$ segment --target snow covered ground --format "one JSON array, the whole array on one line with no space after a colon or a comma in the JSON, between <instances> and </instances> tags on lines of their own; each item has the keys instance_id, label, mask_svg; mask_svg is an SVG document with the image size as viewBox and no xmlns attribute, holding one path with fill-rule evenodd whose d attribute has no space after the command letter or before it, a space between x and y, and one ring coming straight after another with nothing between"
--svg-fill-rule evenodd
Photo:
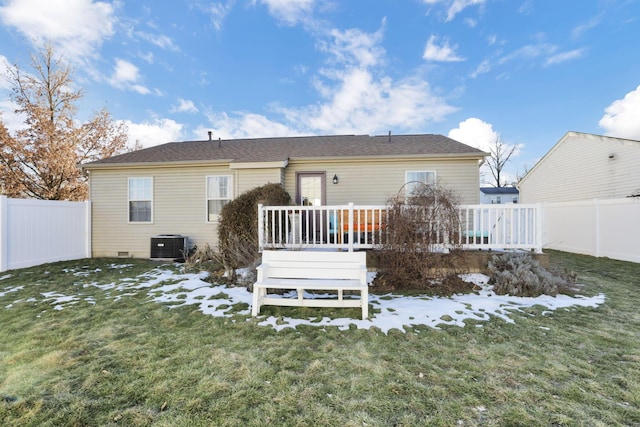
<instances>
[{"instance_id":1,"label":"snow covered ground","mask_svg":"<svg viewBox=\"0 0 640 427\"><path fill-rule=\"evenodd\" d=\"M481 274L462 275L464 280L477 284L482 289L475 294L461 294L446 298L438 297L404 296L389 294L375 294L375 288L371 288L369 299L371 317L366 320L350 318L303 318L263 316L258 317L258 325L280 330L305 325L320 327L335 326L341 329L347 329L352 325L360 329L377 328L387 334L393 328L404 332L406 327L423 325L434 328L444 325L465 326L464 320L488 321L493 315L513 324L513 317L509 314L535 305L545 307L544 315L554 310L576 306L597 307L605 302L605 294L600 294L592 297L559 295L555 297L547 296L532 298L495 295L487 283L488 277ZM106 297L118 299L141 292L147 292L152 301L172 306L195 305L206 315L225 317L236 315L250 315L251 295L244 287L228 287L224 285L213 285L205 281L206 274L178 273L159 267L146 275L112 284L100 284L89 282L79 285L77 295L65 295L55 292L42 293L27 300L15 300L4 307L9 310L13 305L22 301L40 301L51 306L56 310L70 308L82 301L95 305L95 298L83 294L83 288L95 287L105 292ZM20 289L2 289L1 284L0 280L0 298ZM239 303L246 303L249 307L240 311L234 310L232 306ZM79 277L91 278L86 271L74 273ZM111 268L123 268L114 264ZM369 280L373 280L374 275L370 274Z\"/></svg>"}]
</instances>

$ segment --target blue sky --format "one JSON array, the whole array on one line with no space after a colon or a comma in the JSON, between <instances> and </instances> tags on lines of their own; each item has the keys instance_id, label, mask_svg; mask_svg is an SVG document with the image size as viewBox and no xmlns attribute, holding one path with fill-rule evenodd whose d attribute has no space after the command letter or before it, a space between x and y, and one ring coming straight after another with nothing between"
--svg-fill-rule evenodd
<instances>
[{"instance_id":1,"label":"blue sky","mask_svg":"<svg viewBox=\"0 0 640 427\"><path fill-rule=\"evenodd\" d=\"M486 150L496 137L519 148L507 169L511 175L533 165L569 130L640 140L640 0L243 0L105 1L83 0L0 0L0 70L13 63L28 69L29 55L48 40L75 69L75 83L84 90L79 117L83 118L106 106L115 119L127 122L131 138L147 146L173 141L206 139L209 129L216 138L338 134L439 133ZM12 131L20 126L2 80L0 104L3 120Z\"/></svg>"}]
</instances>

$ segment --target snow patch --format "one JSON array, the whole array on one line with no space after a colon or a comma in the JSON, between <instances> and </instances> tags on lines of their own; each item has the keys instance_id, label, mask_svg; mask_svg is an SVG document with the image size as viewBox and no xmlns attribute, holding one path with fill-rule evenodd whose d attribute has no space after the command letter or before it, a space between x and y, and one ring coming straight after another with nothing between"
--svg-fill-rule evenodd
<instances>
[{"instance_id":1,"label":"snow patch","mask_svg":"<svg viewBox=\"0 0 640 427\"><path fill-rule=\"evenodd\" d=\"M334 326L341 330L347 330L353 327L360 329L376 328L385 333L395 329L403 332L423 325L437 329L444 325L463 327L469 321L484 322L496 317L510 323L515 323L513 315L532 316L523 309L538 305L545 308L541 315L547 315L558 309L580 306L587 307L597 307L605 302L605 294L600 294L592 297L560 295L554 297L545 295L534 298L496 295L488 282L488 277L481 274L469 274L460 276L466 281L476 284L480 290L471 294L459 294L448 297L404 296L390 293L369 295L370 319L313 317L307 318L258 316L256 325L270 327L278 331L305 325L323 328ZM53 305L55 310L61 310L83 301L91 305L96 305L96 300L81 293L81 289L96 288L105 292L105 297L117 300L145 291L152 301L176 307L195 304L203 314L219 317L250 316L252 295L246 288L212 284L205 281L208 273L179 273L158 268L137 277L123 279L117 283L100 284L95 282L88 282L78 287L78 295L65 295L55 292L41 293L44 302ZM0 297L23 288L5 288ZM38 300L31 298L27 300L18 300L4 307L8 309L18 302ZM376 274L369 272L368 277L370 284ZM122 268L128 265L115 265L109 268ZM376 292L375 285L369 291Z\"/></svg>"}]
</instances>

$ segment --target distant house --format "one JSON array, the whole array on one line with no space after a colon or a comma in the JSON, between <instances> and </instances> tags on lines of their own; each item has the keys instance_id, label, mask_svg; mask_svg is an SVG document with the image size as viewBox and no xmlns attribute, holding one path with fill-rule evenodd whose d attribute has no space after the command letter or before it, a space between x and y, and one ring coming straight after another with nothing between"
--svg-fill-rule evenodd
<instances>
[{"instance_id":1,"label":"distant house","mask_svg":"<svg viewBox=\"0 0 640 427\"><path fill-rule=\"evenodd\" d=\"M480 204L511 204L518 203L519 199L519 190L515 187L481 187L480 190Z\"/></svg>"},{"instance_id":2,"label":"distant house","mask_svg":"<svg viewBox=\"0 0 640 427\"><path fill-rule=\"evenodd\" d=\"M177 234L189 237L189 246L207 243L216 247L218 216L223 205L243 192L267 183L281 183L297 204L326 205L343 205L353 202L357 204L383 205L410 181L437 182L455 190L460 195L462 203L475 204L479 202L479 167L486 153L444 136L428 135L393 135L375 136L361 135L300 137L173 142L81 165L89 176L90 196L92 204L92 256L150 257L150 237L163 234Z\"/></svg>"},{"instance_id":3,"label":"distant house","mask_svg":"<svg viewBox=\"0 0 640 427\"><path fill-rule=\"evenodd\" d=\"M600 198L621 198L640 193L640 141L568 131L554 146L518 183L521 203L585 200Z\"/></svg>"}]
</instances>

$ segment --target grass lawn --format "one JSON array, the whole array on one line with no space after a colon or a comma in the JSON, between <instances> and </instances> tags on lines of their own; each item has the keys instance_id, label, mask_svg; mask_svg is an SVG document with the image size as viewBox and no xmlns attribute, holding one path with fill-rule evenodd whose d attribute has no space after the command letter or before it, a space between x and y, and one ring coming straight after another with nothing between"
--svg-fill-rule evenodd
<instances>
[{"instance_id":1,"label":"grass lawn","mask_svg":"<svg viewBox=\"0 0 640 427\"><path fill-rule=\"evenodd\" d=\"M497 317L485 322L468 321L465 327L441 325L441 329L420 326L408 327L408 331L327 327L302 325L278 331L242 314L226 317L207 316L196 306L153 302L148 288L135 289L159 265L143 260L81 260L0 273L0 425L5 426L434 426L595 426L640 425L640 265L550 251L551 266L575 271L586 295L606 294L606 301L598 307L574 307L552 311L537 306L510 314L513 324ZM308 317L321 314L357 319L361 311L265 307L266 314ZM57 310L54 301L62 303L65 297L76 297ZM247 310L242 303L230 311Z\"/></svg>"}]
</instances>

